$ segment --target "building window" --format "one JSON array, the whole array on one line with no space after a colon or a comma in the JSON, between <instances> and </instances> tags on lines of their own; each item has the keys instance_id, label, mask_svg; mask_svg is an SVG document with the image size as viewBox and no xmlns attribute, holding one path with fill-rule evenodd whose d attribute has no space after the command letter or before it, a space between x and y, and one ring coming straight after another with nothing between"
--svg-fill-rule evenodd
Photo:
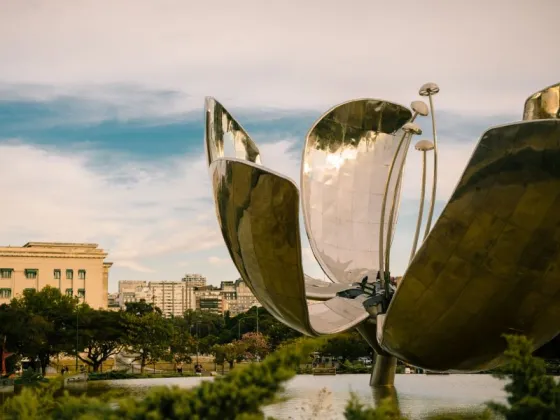
<instances>
[{"instance_id":1,"label":"building window","mask_svg":"<svg viewBox=\"0 0 560 420\"><path fill-rule=\"evenodd\" d=\"M55 269L53 275L54 273L54 279L58 280L61 279L61 270L59 269Z\"/></svg>"},{"instance_id":2,"label":"building window","mask_svg":"<svg viewBox=\"0 0 560 420\"><path fill-rule=\"evenodd\" d=\"M66 272L66 279L71 280L73 280L73 270L71 269L67 269Z\"/></svg>"},{"instance_id":3,"label":"building window","mask_svg":"<svg viewBox=\"0 0 560 420\"><path fill-rule=\"evenodd\" d=\"M84 270L78 270L78 279L83 280L87 279L86 278L86 271Z\"/></svg>"},{"instance_id":4,"label":"building window","mask_svg":"<svg viewBox=\"0 0 560 420\"><path fill-rule=\"evenodd\" d=\"M78 297L80 297L85 298L85 289L78 289Z\"/></svg>"},{"instance_id":5,"label":"building window","mask_svg":"<svg viewBox=\"0 0 560 420\"><path fill-rule=\"evenodd\" d=\"M11 298L11 289L9 288L0 288L0 298Z\"/></svg>"},{"instance_id":6,"label":"building window","mask_svg":"<svg viewBox=\"0 0 560 420\"><path fill-rule=\"evenodd\" d=\"M0 278L10 278L12 277L12 273L13 269L9 268L1 268L0 271Z\"/></svg>"},{"instance_id":7,"label":"building window","mask_svg":"<svg viewBox=\"0 0 560 420\"><path fill-rule=\"evenodd\" d=\"M28 279L35 279L37 278L37 274L38 270L36 269L25 269L25 277Z\"/></svg>"},{"instance_id":8,"label":"building window","mask_svg":"<svg viewBox=\"0 0 560 420\"><path fill-rule=\"evenodd\" d=\"M35 288L26 288L25 287L24 292L28 292L35 291Z\"/></svg>"},{"instance_id":9,"label":"building window","mask_svg":"<svg viewBox=\"0 0 560 420\"><path fill-rule=\"evenodd\" d=\"M67 288L65 292L66 296L73 296L73 289L71 288Z\"/></svg>"}]
</instances>

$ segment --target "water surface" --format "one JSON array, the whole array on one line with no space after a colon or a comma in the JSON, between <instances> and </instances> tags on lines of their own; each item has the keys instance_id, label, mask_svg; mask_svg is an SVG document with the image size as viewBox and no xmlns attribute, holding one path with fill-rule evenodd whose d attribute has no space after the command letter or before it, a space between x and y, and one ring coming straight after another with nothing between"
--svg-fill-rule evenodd
<instances>
[{"instance_id":1,"label":"water surface","mask_svg":"<svg viewBox=\"0 0 560 420\"><path fill-rule=\"evenodd\" d=\"M441 411L471 411L483 409L486 401L505 402L504 382L489 375L429 375L396 375L395 385L398 403L401 411L412 419L420 419L426 415ZM369 387L369 374L340 374L335 376L298 375L286 384L286 391L280 396L286 399L280 403L266 407L265 411L267 415L280 419L310 419L310 413L315 413L318 420L343 419L343 412L351 391L355 393L363 403L374 404L377 397ZM177 386L185 388L194 387L204 380L212 380L212 378L189 377L187 378L169 378L137 379L113 381L97 381L88 383L88 393L94 394L98 390L109 388L125 389L138 396L155 386Z\"/></svg>"}]
</instances>

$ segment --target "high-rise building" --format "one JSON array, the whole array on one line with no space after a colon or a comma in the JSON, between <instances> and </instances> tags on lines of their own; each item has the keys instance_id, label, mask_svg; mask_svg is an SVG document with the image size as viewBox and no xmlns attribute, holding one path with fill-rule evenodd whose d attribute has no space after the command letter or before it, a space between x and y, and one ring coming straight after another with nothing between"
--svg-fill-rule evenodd
<instances>
[{"instance_id":1,"label":"high-rise building","mask_svg":"<svg viewBox=\"0 0 560 420\"><path fill-rule=\"evenodd\" d=\"M152 292L148 286L148 282L144 281L132 280L124 280L119 282L119 304L122 309L126 309L126 303L135 302L139 302L143 300L148 303L152 303Z\"/></svg>"},{"instance_id":2,"label":"high-rise building","mask_svg":"<svg viewBox=\"0 0 560 420\"><path fill-rule=\"evenodd\" d=\"M224 306L224 299L221 288L219 288L212 286L196 287L194 292L196 299L196 309L202 311L215 313L222 314L226 310L227 310Z\"/></svg>"},{"instance_id":3,"label":"high-rise building","mask_svg":"<svg viewBox=\"0 0 560 420\"><path fill-rule=\"evenodd\" d=\"M260 307L262 306L253 294L252 292L246 284L242 279L239 279L234 282L236 294L236 300L229 303L229 310L231 315L234 316L240 313L248 311L251 307L256 306Z\"/></svg>"},{"instance_id":4,"label":"high-rise building","mask_svg":"<svg viewBox=\"0 0 560 420\"><path fill-rule=\"evenodd\" d=\"M109 270L113 263L104 261L108 254L95 244L82 243L30 242L21 247L0 247L0 304L9 302L12 298L22 294L24 290L29 289L42 290L46 285L57 288L64 294L78 297L93 308L107 308L108 283Z\"/></svg>"},{"instance_id":5,"label":"high-rise building","mask_svg":"<svg viewBox=\"0 0 560 420\"><path fill-rule=\"evenodd\" d=\"M119 301L119 294L117 293L109 293L108 296L108 305L107 309L111 311L119 311L121 308Z\"/></svg>"},{"instance_id":6,"label":"high-rise building","mask_svg":"<svg viewBox=\"0 0 560 420\"><path fill-rule=\"evenodd\" d=\"M199 274L185 274L181 281L184 282L187 287L202 287L206 286L207 278Z\"/></svg>"},{"instance_id":7,"label":"high-rise building","mask_svg":"<svg viewBox=\"0 0 560 420\"><path fill-rule=\"evenodd\" d=\"M196 308L196 300L194 294L195 287L187 287L186 282L168 281L158 281L156 282L150 282L148 287L149 287L152 293L152 302L156 307L160 308L163 314L168 317L171 316L182 316L188 309L195 310Z\"/></svg>"}]
</instances>

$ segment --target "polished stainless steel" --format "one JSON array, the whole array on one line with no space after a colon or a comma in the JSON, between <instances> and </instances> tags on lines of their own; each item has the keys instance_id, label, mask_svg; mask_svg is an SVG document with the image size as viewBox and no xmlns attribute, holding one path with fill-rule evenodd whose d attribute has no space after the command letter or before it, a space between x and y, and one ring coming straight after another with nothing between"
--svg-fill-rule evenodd
<instances>
[{"instance_id":1,"label":"polished stainless steel","mask_svg":"<svg viewBox=\"0 0 560 420\"><path fill-rule=\"evenodd\" d=\"M560 333L560 172L557 163L560 158L560 119L541 119L548 117L558 118L559 84L532 95L526 102L524 117L529 121L492 128L483 135L455 191L432 230L431 223L436 195L437 171L437 134L432 97L440 88L431 82L420 89L420 95L429 97L429 107L417 100L410 105L414 113L402 106L376 99L359 99L336 106L321 117L306 135L301 175L303 217L312 250L332 284L303 275L299 223L299 192L294 182L260 165L260 151L248 135L226 110L211 97L206 100L206 146L219 224L235 267L262 305L278 320L307 335L331 334L355 327L379 356L371 380L374 386L393 384L396 358L432 371L476 371L499 366L505 345L502 335L509 332L526 334L538 347ZM428 150L434 150L434 174L428 222L423 241L395 291L387 283L383 289L372 279L390 269L390 251L398 208L404 165L412 135L421 131L411 123L419 114L432 116L433 141L419 141L415 147L423 153L422 197L414 244L418 244L424 205Z\"/></svg>"},{"instance_id":2,"label":"polished stainless steel","mask_svg":"<svg viewBox=\"0 0 560 420\"><path fill-rule=\"evenodd\" d=\"M424 237L425 240L431 228L432 221L436 198L437 190L438 154L437 132L435 118L435 112L433 102L433 95L437 94L440 90L439 86L434 83L426 83L420 88L419 93L422 96L428 96L429 100L433 134L434 151L433 158L433 177L431 198Z\"/></svg>"},{"instance_id":3,"label":"polished stainless steel","mask_svg":"<svg viewBox=\"0 0 560 420\"><path fill-rule=\"evenodd\" d=\"M355 286L351 286L347 284L338 284L315 279L305 275L305 286L306 298L309 300L318 300L322 301L331 299L337 296L337 293L353 288L357 288Z\"/></svg>"},{"instance_id":4,"label":"polished stainless steel","mask_svg":"<svg viewBox=\"0 0 560 420\"><path fill-rule=\"evenodd\" d=\"M398 203L400 203L399 196L401 189L402 180L410 143L412 136L409 136L405 147L403 160L397 176L397 187L394 189L393 204L390 215L388 225L390 230L387 235L387 242L385 248L385 264L386 270L390 272L391 241L394 236L394 231L397 221L397 211ZM429 112L428 107L423 101L413 101L410 106L414 112L410 122L414 122L414 121L418 115L427 116ZM415 134L420 134L423 132L418 128Z\"/></svg>"},{"instance_id":5,"label":"polished stainless steel","mask_svg":"<svg viewBox=\"0 0 560 420\"><path fill-rule=\"evenodd\" d=\"M375 99L361 99L344 103L333 108L323 115L313 126L307 135L304 149L301 175L302 203L306 230L312 250L323 270L332 281L339 283L352 283L361 281L366 275L373 280L379 271L379 240L381 205L391 163L403 133L402 127L411 117L411 111L403 106ZM389 197L393 197L392 193L397 184L395 177L389 186ZM399 167L405 154L401 148L395 166ZM386 207L390 209L394 202L387 202Z\"/></svg>"},{"instance_id":6,"label":"polished stainless steel","mask_svg":"<svg viewBox=\"0 0 560 420\"><path fill-rule=\"evenodd\" d=\"M386 352L417 366L436 371L476 371L495 367L502 362L501 355L506 346L502 334L515 332L526 335L537 348L559 333L560 327L560 225L560 120L535 120L492 128L484 133L455 190L437 222L411 263L399 285L389 307L382 326L379 341Z\"/></svg>"},{"instance_id":7,"label":"polished stainless steel","mask_svg":"<svg viewBox=\"0 0 560 420\"><path fill-rule=\"evenodd\" d=\"M429 109L427 105L422 101L413 101L411 104L411 108L416 115L427 116L429 113Z\"/></svg>"},{"instance_id":8,"label":"polished stainless steel","mask_svg":"<svg viewBox=\"0 0 560 420\"><path fill-rule=\"evenodd\" d=\"M233 150L229 157L234 157L247 160L251 162L261 163L259 149L247 133L241 126L221 104L212 97L205 98L205 140L208 164L221 157L227 156L225 148L227 140L226 137L230 138Z\"/></svg>"},{"instance_id":9,"label":"polished stainless steel","mask_svg":"<svg viewBox=\"0 0 560 420\"><path fill-rule=\"evenodd\" d=\"M210 166L218 220L232 259L241 276L264 307L275 317L298 331L310 335L330 334L346 330L367 319L369 315L362 304L366 296L350 299L337 297L307 307L304 276L302 268L299 229L299 192L293 181L253 163L233 158L217 158Z\"/></svg>"},{"instance_id":10,"label":"polished stainless steel","mask_svg":"<svg viewBox=\"0 0 560 420\"><path fill-rule=\"evenodd\" d=\"M409 122L402 126L403 133L393 157L390 167L385 187L381 208L379 243L379 266L380 278L386 280L385 272L390 273L390 248L393 235L393 227L396 222L395 215L399 201L400 188L402 171L405 163L409 145L413 134L422 134L422 131L418 125L413 122L419 113L415 112ZM386 237L386 247L383 242L385 238L384 228L385 224L385 214L387 210L387 199L396 162L399 157L401 158L396 184L393 190L393 200L389 215L388 231ZM402 153L400 152L404 142L405 147ZM383 287L388 288L387 283Z\"/></svg>"},{"instance_id":11,"label":"polished stainless steel","mask_svg":"<svg viewBox=\"0 0 560 420\"><path fill-rule=\"evenodd\" d=\"M535 93L528 98L525 103L524 110L523 119L526 120L560 118L560 83L548 87Z\"/></svg>"},{"instance_id":12,"label":"polished stainless steel","mask_svg":"<svg viewBox=\"0 0 560 420\"><path fill-rule=\"evenodd\" d=\"M426 155L427 151L433 150L434 146L432 142L428 140L421 140L415 144L415 149L422 152L422 172L421 191L421 195L419 207L419 212L411 251L410 260L411 262L415 254L418 243L420 229L422 224L424 203L425 197L426 175Z\"/></svg>"}]
</instances>

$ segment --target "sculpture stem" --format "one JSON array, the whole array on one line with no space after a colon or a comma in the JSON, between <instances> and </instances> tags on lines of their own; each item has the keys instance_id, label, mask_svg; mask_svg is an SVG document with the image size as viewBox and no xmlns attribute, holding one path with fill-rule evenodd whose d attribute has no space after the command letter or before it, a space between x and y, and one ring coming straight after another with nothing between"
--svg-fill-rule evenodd
<instances>
[{"instance_id":1,"label":"sculpture stem","mask_svg":"<svg viewBox=\"0 0 560 420\"><path fill-rule=\"evenodd\" d=\"M410 257L411 262L416 252L418 241L420 229L422 221L424 202L425 197L426 175L426 151L422 151L423 155L422 176L421 198L420 201L419 211L414 239Z\"/></svg>"},{"instance_id":2,"label":"sculpture stem","mask_svg":"<svg viewBox=\"0 0 560 420\"><path fill-rule=\"evenodd\" d=\"M433 133L434 150L433 161L433 178L431 200L430 208L429 210L426 227L424 235L424 239L426 238L431 228L432 219L433 215L436 198L437 180L438 159L438 155L437 134L433 102L432 95L429 95L430 112L431 114Z\"/></svg>"},{"instance_id":3,"label":"sculpture stem","mask_svg":"<svg viewBox=\"0 0 560 420\"><path fill-rule=\"evenodd\" d=\"M389 170L382 202L379 239L379 272L381 281L385 284L385 271L388 271L389 264L388 260L384 265L384 228L386 208L388 194L391 180L397 158L408 133L404 132L398 144L397 149L393 157ZM390 216L390 224L391 224L394 216L396 191L392 206ZM391 227L389 224L387 234L388 238L387 243L387 253L390 245ZM414 113L410 121L413 122L418 114ZM399 178L397 178L397 183L396 188L399 188ZM412 133L410 133L408 138L412 138ZM398 176L402 176L402 169ZM384 284L386 290L388 285ZM406 158L406 148L404 152ZM404 164L404 158L403 160L403 166Z\"/></svg>"},{"instance_id":4,"label":"sculpture stem","mask_svg":"<svg viewBox=\"0 0 560 420\"><path fill-rule=\"evenodd\" d=\"M376 354L375 358L375 362L372 373L370 379L370 386L375 387L393 387L395 377L397 360L395 357L386 355Z\"/></svg>"},{"instance_id":5,"label":"sculpture stem","mask_svg":"<svg viewBox=\"0 0 560 420\"><path fill-rule=\"evenodd\" d=\"M401 166L397 175L397 183L394 190L393 198L390 215L389 214L388 229L386 242L385 249L386 247L385 256L385 265L386 271L390 271L390 261L391 245L393 233L393 223L397 210L397 196L400 190L401 186L404 169L405 164L410 143L412 137L412 133L409 134L403 153L404 154ZM418 113L414 113L414 114L410 122L414 122L415 118L417 117Z\"/></svg>"}]
</instances>

